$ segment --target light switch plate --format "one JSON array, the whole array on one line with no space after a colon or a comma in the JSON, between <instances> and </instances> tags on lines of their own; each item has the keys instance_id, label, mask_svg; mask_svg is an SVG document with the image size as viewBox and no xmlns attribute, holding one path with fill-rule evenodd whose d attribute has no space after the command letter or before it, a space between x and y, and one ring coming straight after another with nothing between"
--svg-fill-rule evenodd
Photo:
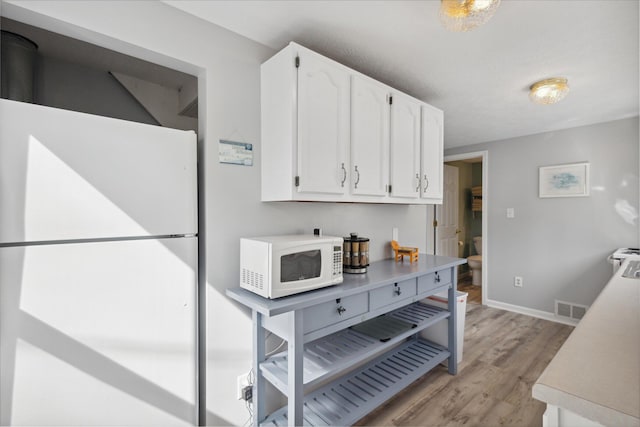
<instances>
[{"instance_id":1,"label":"light switch plate","mask_svg":"<svg viewBox=\"0 0 640 427\"><path fill-rule=\"evenodd\" d=\"M506 213L506 217L510 219L514 218L515 216L515 212L514 208L507 208Z\"/></svg>"}]
</instances>

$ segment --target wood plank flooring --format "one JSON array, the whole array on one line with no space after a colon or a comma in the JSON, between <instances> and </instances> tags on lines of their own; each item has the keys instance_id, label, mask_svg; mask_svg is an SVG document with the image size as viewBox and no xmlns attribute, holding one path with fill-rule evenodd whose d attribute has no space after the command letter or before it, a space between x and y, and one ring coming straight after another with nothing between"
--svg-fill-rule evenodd
<instances>
[{"instance_id":1,"label":"wood plank flooring","mask_svg":"<svg viewBox=\"0 0 640 427\"><path fill-rule=\"evenodd\" d=\"M458 281L457 287L457 291L468 292L467 303L474 304L482 304L482 287L478 286L472 285L470 276L466 276L468 277L463 278Z\"/></svg>"},{"instance_id":2,"label":"wood plank flooring","mask_svg":"<svg viewBox=\"0 0 640 427\"><path fill-rule=\"evenodd\" d=\"M443 365L434 369L356 424L363 426L541 426L545 405L531 397L531 387L572 331L573 327L475 304L467 305L463 357L458 366L458 374L451 377Z\"/></svg>"}]
</instances>

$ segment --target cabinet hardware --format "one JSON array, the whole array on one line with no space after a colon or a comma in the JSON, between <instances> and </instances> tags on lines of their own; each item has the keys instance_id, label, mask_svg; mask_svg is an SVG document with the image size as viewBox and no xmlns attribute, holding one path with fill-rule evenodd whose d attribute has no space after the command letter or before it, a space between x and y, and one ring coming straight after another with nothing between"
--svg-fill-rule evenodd
<instances>
[{"instance_id":1,"label":"cabinet hardware","mask_svg":"<svg viewBox=\"0 0 640 427\"><path fill-rule=\"evenodd\" d=\"M355 173L357 174L356 181L355 180L354 188L356 188L356 190L360 179L360 173L356 164L355 169Z\"/></svg>"},{"instance_id":2,"label":"cabinet hardware","mask_svg":"<svg viewBox=\"0 0 640 427\"><path fill-rule=\"evenodd\" d=\"M432 226L435 227L439 226L438 225L438 221L437 220L433 220Z\"/></svg>"},{"instance_id":3,"label":"cabinet hardware","mask_svg":"<svg viewBox=\"0 0 640 427\"><path fill-rule=\"evenodd\" d=\"M420 175L417 173L416 172L417 185L415 191L418 192L419 192L420 188L420 183L421 183L420 179Z\"/></svg>"},{"instance_id":4,"label":"cabinet hardware","mask_svg":"<svg viewBox=\"0 0 640 427\"><path fill-rule=\"evenodd\" d=\"M295 187L299 187L300 183L300 178L299 176L295 176L294 181Z\"/></svg>"},{"instance_id":5,"label":"cabinet hardware","mask_svg":"<svg viewBox=\"0 0 640 427\"><path fill-rule=\"evenodd\" d=\"M436 283L440 283L441 280L439 275L437 271L435 274L435 281Z\"/></svg>"},{"instance_id":6,"label":"cabinet hardware","mask_svg":"<svg viewBox=\"0 0 640 427\"><path fill-rule=\"evenodd\" d=\"M426 174L425 174L423 178L424 183L423 190L424 191L426 191L428 189L429 185L429 181Z\"/></svg>"},{"instance_id":7,"label":"cabinet hardware","mask_svg":"<svg viewBox=\"0 0 640 427\"><path fill-rule=\"evenodd\" d=\"M295 61L295 67L298 68L300 67L300 57L298 56L296 56Z\"/></svg>"},{"instance_id":8,"label":"cabinet hardware","mask_svg":"<svg viewBox=\"0 0 640 427\"><path fill-rule=\"evenodd\" d=\"M399 285L397 284L395 284L395 288L394 291L395 295L400 296L401 294L401 288L397 286Z\"/></svg>"},{"instance_id":9,"label":"cabinet hardware","mask_svg":"<svg viewBox=\"0 0 640 427\"><path fill-rule=\"evenodd\" d=\"M393 96L389 96L389 104L392 105L393 103Z\"/></svg>"},{"instance_id":10,"label":"cabinet hardware","mask_svg":"<svg viewBox=\"0 0 640 427\"><path fill-rule=\"evenodd\" d=\"M337 309L338 314L341 315L346 311L346 308L342 307L344 306L339 306Z\"/></svg>"},{"instance_id":11,"label":"cabinet hardware","mask_svg":"<svg viewBox=\"0 0 640 427\"><path fill-rule=\"evenodd\" d=\"M341 165L341 168L343 172L343 178L341 182L341 187L344 187L344 183L346 182L347 174L345 167L343 162Z\"/></svg>"}]
</instances>

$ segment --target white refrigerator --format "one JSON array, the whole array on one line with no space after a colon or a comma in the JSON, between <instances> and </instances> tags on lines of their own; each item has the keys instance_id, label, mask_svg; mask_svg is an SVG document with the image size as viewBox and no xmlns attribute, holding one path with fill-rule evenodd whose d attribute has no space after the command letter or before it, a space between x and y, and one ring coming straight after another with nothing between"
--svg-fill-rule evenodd
<instances>
[{"instance_id":1,"label":"white refrigerator","mask_svg":"<svg viewBox=\"0 0 640 427\"><path fill-rule=\"evenodd\" d=\"M0 104L0 425L193 425L196 420L197 217L196 136L192 133L1 99Z\"/></svg>"}]
</instances>

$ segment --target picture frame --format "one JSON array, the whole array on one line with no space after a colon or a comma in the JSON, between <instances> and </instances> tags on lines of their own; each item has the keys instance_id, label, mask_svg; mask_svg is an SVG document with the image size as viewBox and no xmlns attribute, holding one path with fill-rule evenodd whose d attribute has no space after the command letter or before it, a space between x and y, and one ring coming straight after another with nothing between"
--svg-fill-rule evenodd
<instances>
[{"instance_id":1,"label":"picture frame","mask_svg":"<svg viewBox=\"0 0 640 427\"><path fill-rule=\"evenodd\" d=\"M589 176L589 163L586 162L582 163L576 163L539 167L539 198L578 197L587 197L590 195Z\"/></svg>"}]
</instances>

